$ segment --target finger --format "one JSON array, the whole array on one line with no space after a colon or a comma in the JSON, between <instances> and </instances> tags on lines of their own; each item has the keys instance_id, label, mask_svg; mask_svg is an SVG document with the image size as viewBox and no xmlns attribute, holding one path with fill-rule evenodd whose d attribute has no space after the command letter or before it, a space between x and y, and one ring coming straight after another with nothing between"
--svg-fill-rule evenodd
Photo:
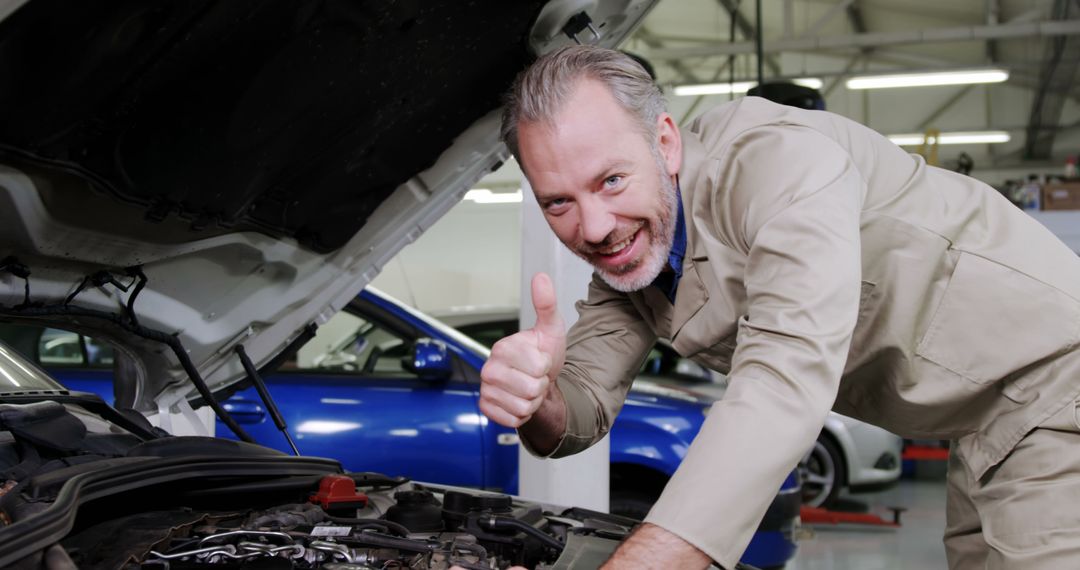
<instances>
[{"instance_id":1,"label":"finger","mask_svg":"<svg viewBox=\"0 0 1080 570\"><path fill-rule=\"evenodd\" d=\"M535 328L547 335L560 335L565 333L563 322L558 311L556 293L550 277L545 273L541 272L534 275L531 284L532 303L537 317Z\"/></svg>"},{"instance_id":2,"label":"finger","mask_svg":"<svg viewBox=\"0 0 1080 570\"><path fill-rule=\"evenodd\" d=\"M481 387L488 386L493 386L517 398L531 401L542 397L546 394L550 380L546 374L534 375L528 374L519 370L495 363L485 377L482 369L481 376L483 382Z\"/></svg>"},{"instance_id":3,"label":"finger","mask_svg":"<svg viewBox=\"0 0 1080 570\"><path fill-rule=\"evenodd\" d=\"M542 402L542 397L528 398L522 397L499 386L485 384L481 386L481 400L495 405L516 417L527 420L539 407Z\"/></svg>"},{"instance_id":4,"label":"finger","mask_svg":"<svg viewBox=\"0 0 1080 570\"><path fill-rule=\"evenodd\" d=\"M517 427L523 424L531 418L530 407L527 401L510 396L496 387L483 385L481 398L478 405L482 413L495 422L508 427Z\"/></svg>"},{"instance_id":5,"label":"finger","mask_svg":"<svg viewBox=\"0 0 1080 570\"><path fill-rule=\"evenodd\" d=\"M492 349L492 355L485 364L485 367L491 366L491 372L505 368L518 370L530 376L539 377L547 374L551 366L551 356L542 351L539 345L539 338L536 332L531 330L519 333L513 338L504 339Z\"/></svg>"}]
</instances>

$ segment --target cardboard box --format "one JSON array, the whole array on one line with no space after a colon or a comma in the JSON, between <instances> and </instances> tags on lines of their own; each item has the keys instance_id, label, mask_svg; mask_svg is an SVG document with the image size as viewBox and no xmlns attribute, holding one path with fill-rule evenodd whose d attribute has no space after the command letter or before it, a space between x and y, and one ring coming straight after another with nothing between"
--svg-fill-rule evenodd
<instances>
[{"instance_id":1,"label":"cardboard box","mask_svg":"<svg viewBox=\"0 0 1080 570\"><path fill-rule=\"evenodd\" d=\"M1045 185L1042 190L1042 210L1080 210L1080 182L1061 182L1059 183L1050 183Z\"/></svg>"}]
</instances>

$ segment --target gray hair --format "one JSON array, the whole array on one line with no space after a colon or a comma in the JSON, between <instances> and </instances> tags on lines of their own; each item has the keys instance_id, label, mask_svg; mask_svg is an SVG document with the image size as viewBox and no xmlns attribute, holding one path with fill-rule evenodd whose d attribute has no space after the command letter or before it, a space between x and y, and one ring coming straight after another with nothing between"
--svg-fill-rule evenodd
<instances>
[{"instance_id":1,"label":"gray hair","mask_svg":"<svg viewBox=\"0 0 1080 570\"><path fill-rule=\"evenodd\" d=\"M501 138L520 163L518 140L518 122L543 122L551 120L571 93L578 80L585 78L596 80L607 86L617 102L634 119L644 136L655 146L657 118L666 110L666 103L661 91L645 68L631 57L621 52L589 45L572 45L557 50L540 58L518 76L506 98L502 116Z\"/></svg>"}]
</instances>

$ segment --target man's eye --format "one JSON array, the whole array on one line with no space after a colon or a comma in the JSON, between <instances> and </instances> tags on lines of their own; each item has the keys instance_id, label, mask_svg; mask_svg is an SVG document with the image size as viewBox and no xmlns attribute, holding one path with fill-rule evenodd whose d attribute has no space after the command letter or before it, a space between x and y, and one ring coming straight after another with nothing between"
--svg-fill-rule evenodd
<instances>
[{"instance_id":1,"label":"man's eye","mask_svg":"<svg viewBox=\"0 0 1080 570\"><path fill-rule=\"evenodd\" d=\"M607 188L612 188L618 185L622 178L622 176L614 175L609 177L604 180L604 186Z\"/></svg>"},{"instance_id":2,"label":"man's eye","mask_svg":"<svg viewBox=\"0 0 1080 570\"><path fill-rule=\"evenodd\" d=\"M564 198L556 198L546 201L544 204L544 209L549 210L558 209L569 202Z\"/></svg>"}]
</instances>

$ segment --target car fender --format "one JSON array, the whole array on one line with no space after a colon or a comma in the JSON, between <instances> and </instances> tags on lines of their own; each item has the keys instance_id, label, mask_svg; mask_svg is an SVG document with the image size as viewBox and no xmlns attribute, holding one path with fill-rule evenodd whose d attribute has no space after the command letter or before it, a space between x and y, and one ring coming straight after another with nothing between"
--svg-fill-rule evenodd
<instances>
[{"instance_id":1,"label":"car fender","mask_svg":"<svg viewBox=\"0 0 1080 570\"><path fill-rule=\"evenodd\" d=\"M685 456L689 441L649 423L630 418L626 421L617 421L611 432L610 454L612 463L632 464L649 468L670 477L675 471Z\"/></svg>"},{"instance_id":2,"label":"car fender","mask_svg":"<svg viewBox=\"0 0 1080 570\"><path fill-rule=\"evenodd\" d=\"M853 458L857 457L855 443L850 431L842 416L831 411L827 417L822 430L828 433L840 449L843 456L844 465L843 468L843 479L840 484L846 486L852 477L853 471L856 467L855 462Z\"/></svg>"}]
</instances>

